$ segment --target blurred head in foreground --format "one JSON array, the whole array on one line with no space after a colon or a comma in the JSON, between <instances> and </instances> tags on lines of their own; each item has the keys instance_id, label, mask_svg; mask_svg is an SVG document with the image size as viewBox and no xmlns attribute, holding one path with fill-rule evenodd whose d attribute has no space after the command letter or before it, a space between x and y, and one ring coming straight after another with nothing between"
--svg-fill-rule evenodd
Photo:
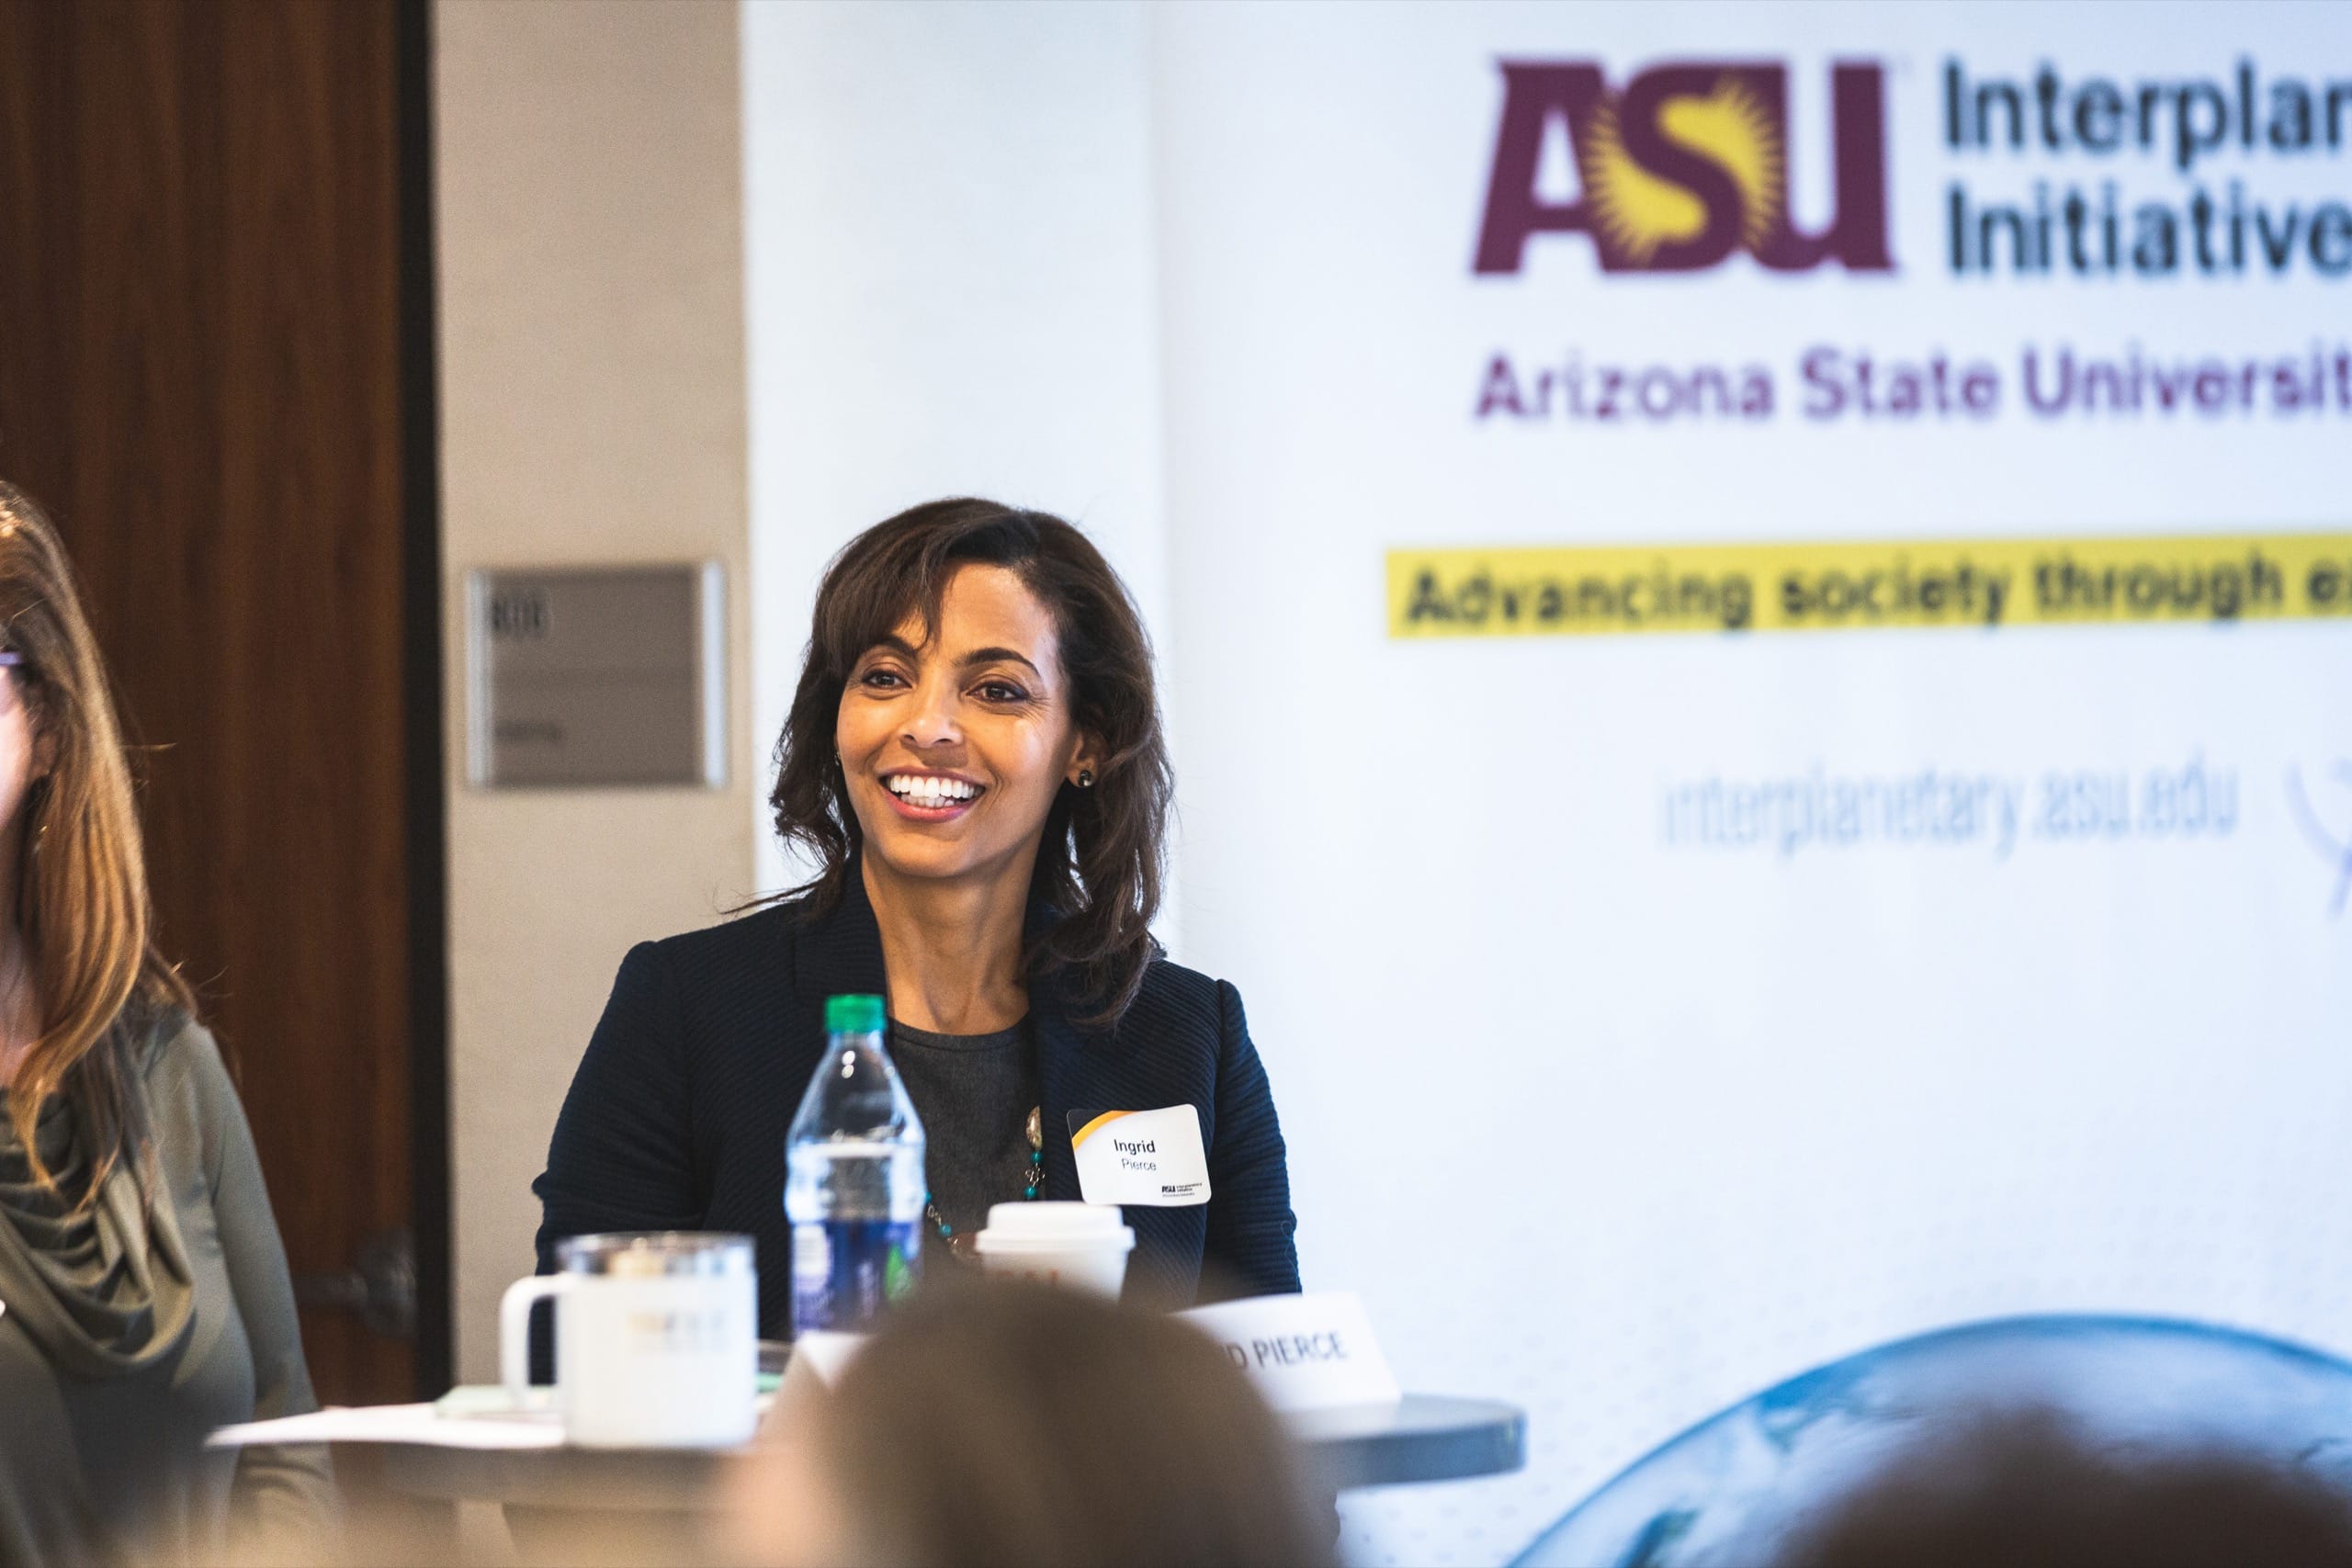
<instances>
[{"instance_id":1,"label":"blurred head in foreground","mask_svg":"<svg viewBox=\"0 0 2352 1568\"><path fill-rule=\"evenodd\" d=\"M1781 1568L2232 1568L2245 1563L2352 1566L2352 1500L2312 1474L2233 1450L2185 1449L2156 1452L2124 1444L2094 1445L2057 1414L2030 1410L1988 1414L1958 1432L1915 1447L1786 1540L1775 1560Z\"/></svg>"},{"instance_id":2,"label":"blurred head in foreground","mask_svg":"<svg viewBox=\"0 0 2352 1568\"><path fill-rule=\"evenodd\" d=\"M1036 1285L962 1280L926 1289L871 1340L824 1400L780 1411L776 1433L735 1489L738 1547L754 1561L785 1564L883 1562L929 1568L972 1564L1317 1564L1331 1562L1330 1521L1306 1508L1293 1450L1276 1418L1212 1341L1179 1321Z\"/></svg>"}]
</instances>

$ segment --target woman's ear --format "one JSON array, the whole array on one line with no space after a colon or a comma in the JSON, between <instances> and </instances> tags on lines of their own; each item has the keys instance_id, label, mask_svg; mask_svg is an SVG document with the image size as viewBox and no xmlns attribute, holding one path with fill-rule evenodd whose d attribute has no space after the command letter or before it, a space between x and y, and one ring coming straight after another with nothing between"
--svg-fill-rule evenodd
<instances>
[{"instance_id":1,"label":"woman's ear","mask_svg":"<svg viewBox=\"0 0 2352 1568\"><path fill-rule=\"evenodd\" d=\"M44 729L38 729L34 735L29 773L34 782L45 783L56 769L56 747L53 734Z\"/></svg>"},{"instance_id":2,"label":"woman's ear","mask_svg":"<svg viewBox=\"0 0 2352 1568\"><path fill-rule=\"evenodd\" d=\"M1079 742L1066 771L1066 780L1079 788L1091 788L1100 776L1103 749L1098 738L1090 732L1081 730L1079 736Z\"/></svg>"}]
</instances>

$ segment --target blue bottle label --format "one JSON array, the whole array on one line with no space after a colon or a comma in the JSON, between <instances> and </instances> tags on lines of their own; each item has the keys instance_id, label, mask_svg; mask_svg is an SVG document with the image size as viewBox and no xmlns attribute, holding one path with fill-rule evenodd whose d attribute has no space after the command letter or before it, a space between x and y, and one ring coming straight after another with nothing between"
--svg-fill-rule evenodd
<instances>
[{"instance_id":1,"label":"blue bottle label","mask_svg":"<svg viewBox=\"0 0 2352 1568\"><path fill-rule=\"evenodd\" d=\"M865 1332L874 1327L888 1305L912 1289L920 1275L921 1222L862 1221L854 1220L800 1224L794 1227L792 1281L795 1334L814 1330Z\"/></svg>"}]
</instances>

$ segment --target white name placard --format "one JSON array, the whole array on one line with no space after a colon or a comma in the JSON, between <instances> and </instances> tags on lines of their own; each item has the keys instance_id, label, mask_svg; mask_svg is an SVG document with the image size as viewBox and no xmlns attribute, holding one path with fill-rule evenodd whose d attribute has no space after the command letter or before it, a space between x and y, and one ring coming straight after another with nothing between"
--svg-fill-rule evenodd
<instances>
[{"instance_id":1,"label":"white name placard","mask_svg":"<svg viewBox=\"0 0 2352 1568\"><path fill-rule=\"evenodd\" d=\"M1276 1411L1295 1411L1398 1402L1402 1393L1377 1342L1362 1303L1352 1292L1254 1297L1195 1309L1178 1314L1218 1342Z\"/></svg>"},{"instance_id":2,"label":"white name placard","mask_svg":"<svg viewBox=\"0 0 2352 1568\"><path fill-rule=\"evenodd\" d=\"M870 1337L865 1334L813 1330L796 1337L778 1390L778 1404L797 1404L805 1402L808 1395L831 1389Z\"/></svg>"}]
</instances>

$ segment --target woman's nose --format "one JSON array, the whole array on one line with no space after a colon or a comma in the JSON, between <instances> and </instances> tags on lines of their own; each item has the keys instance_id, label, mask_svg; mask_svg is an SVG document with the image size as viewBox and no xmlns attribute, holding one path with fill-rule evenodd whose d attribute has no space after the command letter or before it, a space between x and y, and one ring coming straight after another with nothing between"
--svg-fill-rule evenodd
<instances>
[{"instance_id":1,"label":"woman's nose","mask_svg":"<svg viewBox=\"0 0 2352 1568\"><path fill-rule=\"evenodd\" d=\"M924 748L951 744L960 740L960 731L954 710L954 692L943 683L926 683L918 689L914 709L908 716L904 738L910 746Z\"/></svg>"}]
</instances>

